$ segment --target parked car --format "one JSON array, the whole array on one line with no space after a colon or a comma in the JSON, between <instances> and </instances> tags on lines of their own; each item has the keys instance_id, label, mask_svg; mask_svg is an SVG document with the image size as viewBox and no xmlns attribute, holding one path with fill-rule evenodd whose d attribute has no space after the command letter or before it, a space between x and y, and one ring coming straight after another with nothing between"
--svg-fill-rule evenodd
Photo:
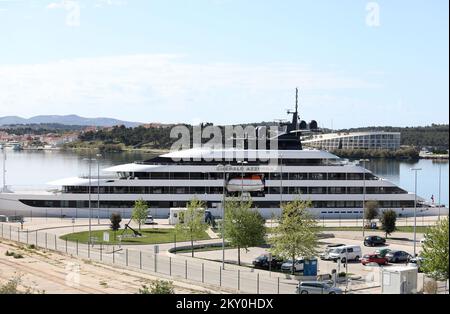
<instances>
[{"instance_id":1,"label":"parked car","mask_svg":"<svg viewBox=\"0 0 450 314\"><path fill-rule=\"evenodd\" d=\"M355 260L359 261L359 259L362 255L361 247L356 245L348 245L346 246L338 247L332 250L329 254L330 259L336 262L336 261L340 260L343 264L344 263L348 260Z\"/></svg>"},{"instance_id":2,"label":"parked car","mask_svg":"<svg viewBox=\"0 0 450 314\"><path fill-rule=\"evenodd\" d=\"M388 253L392 250L390 249L384 248L382 249L378 249L375 251L375 255L376 254L382 257L385 257L387 253Z\"/></svg>"},{"instance_id":3,"label":"parked car","mask_svg":"<svg viewBox=\"0 0 450 314\"><path fill-rule=\"evenodd\" d=\"M295 260L294 267L295 272L302 272L304 269L304 259L302 258L300 258ZM292 269L292 260L288 260L281 265L281 270L284 271L291 271Z\"/></svg>"},{"instance_id":4,"label":"parked car","mask_svg":"<svg viewBox=\"0 0 450 314\"><path fill-rule=\"evenodd\" d=\"M418 268L418 272L422 272L422 267L421 267L424 261L424 258L419 256L418 257L412 258L409 261L407 265L408 266L412 267L416 267Z\"/></svg>"},{"instance_id":5,"label":"parked car","mask_svg":"<svg viewBox=\"0 0 450 314\"><path fill-rule=\"evenodd\" d=\"M307 281L303 282L300 282L297 286L296 292L299 294L342 294L342 290L338 288L334 287L330 284L326 282L314 281Z\"/></svg>"},{"instance_id":6,"label":"parked car","mask_svg":"<svg viewBox=\"0 0 450 314\"><path fill-rule=\"evenodd\" d=\"M150 215L148 215L145 221L145 224L153 224L154 222L154 220L152 216Z\"/></svg>"},{"instance_id":7,"label":"parked car","mask_svg":"<svg viewBox=\"0 0 450 314\"><path fill-rule=\"evenodd\" d=\"M372 264L383 265L387 264L387 260L386 258L374 253L370 254L365 254L361 260L362 265Z\"/></svg>"},{"instance_id":8,"label":"parked car","mask_svg":"<svg viewBox=\"0 0 450 314\"><path fill-rule=\"evenodd\" d=\"M277 257L272 256L272 259L270 263L269 261L269 257L267 254L263 254L254 259L252 263L254 267L266 269L269 269L269 265L271 265L271 269L280 269L281 265L283 264L283 260Z\"/></svg>"},{"instance_id":9,"label":"parked car","mask_svg":"<svg viewBox=\"0 0 450 314\"><path fill-rule=\"evenodd\" d=\"M338 247L345 246L345 244L330 244L329 246L328 244L324 252L319 255L320 259L323 260L328 260L330 259L329 254L334 248Z\"/></svg>"},{"instance_id":10,"label":"parked car","mask_svg":"<svg viewBox=\"0 0 450 314\"><path fill-rule=\"evenodd\" d=\"M386 240L383 238L379 236L366 236L364 240L364 245L367 246L374 246L385 245Z\"/></svg>"},{"instance_id":11,"label":"parked car","mask_svg":"<svg viewBox=\"0 0 450 314\"><path fill-rule=\"evenodd\" d=\"M395 263L408 262L412 257L410 254L404 251L390 251L385 256L389 263Z\"/></svg>"}]
</instances>

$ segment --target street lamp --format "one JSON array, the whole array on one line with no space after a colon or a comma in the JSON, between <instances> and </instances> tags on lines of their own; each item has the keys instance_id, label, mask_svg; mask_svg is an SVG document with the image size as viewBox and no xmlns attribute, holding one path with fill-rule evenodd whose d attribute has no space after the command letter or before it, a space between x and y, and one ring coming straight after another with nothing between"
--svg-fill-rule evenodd
<instances>
[{"instance_id":1,"label":"street lamp","mask_svg":"<svg viewBox=\"0 0 450 314\"><path fill-rule=\"evenodd\" d=\"M96 154L97 159L97 214L98 224L100 224L100 161L99 159L104 156L100 155L102 154Z\"/></svg>"},{"instance_id":2,"label":"street lamp","mask_svg":"<svg viewBox=\"0 0 450 314\"><path fill-rule=\"evenodd\" d=\"M439 163L439 181L438 198L438 221L440 221L441 211L441 169L442 165L443 164Z\"/></svg>"},{"instance_id":3,"label":"street lamp","mask_svg":"<svg viewBox=\"0 0 450 314\"><path fill-rule=\"evenodd\" d=\"M360 163L361 161L363 164L363 200L362 223L362 230L363 240L365 236L365 210L366 192L366 184L365 180L366 176L366 170L365 163L369 161L371 161L367 159L360 159Z\"/></svg>"},{"instance_id":4,"label":"street lamp","mask_svg":"<svg viewBox=\"0 0 450 314\"><path fill-rule=\"evenodd\" d=\"M244 185L243 186L244 174L244 165L249 163L246 161L237 161L237 163L241 165L241 199L243 199Z\"/></svg>"},{"instance_id":5,"label":"street lamp","mask_svg":"<svg viewBox=\"0 0 450 314\"><path fill-rule=\"evenodd\" d=\"M412 169L410 170L415 172L415 190L414 209L414 258L416 255L416 219L417 201L417 172L423 170L420 168L410 168Z\"/></svg>"},{"instance_id":6,"label":"street lamp","mask_svg":"<svg viewBox=\"0 0 450 314\"><path fill-rule=\"evenodd\" d=\"M222 269L225 269L225 240L224 236L225 224L225 203L226 183L226 178L225 165L220 164L216 167L218 168L222 167L223 173L223 189L222 208Z\"/></svg>"},{"instance_id":7,"label":"street lamp","mask_svg":"<svg viewBox=\"0 0 450 314\"><path fill-rule=\"evenodd\" d=\"M280 157L280 212L282 209L282 203L283 197L282 199L283 191L283 155L281 152Z\"/></svg>"},{"instance_id":8,"label":"street lamp","mask_svg":"<svg viewBox=\"0 0 450 314\"><path fill-rule=\"evenodd\" d=\"M89 184L88 191L89 197L88 201L89 213L89 236L88 243L90 246L92 238L91 221L92 215L91 196L92 176L91 165L92 161L96 161L96 159L89 157L90 158L86 158L82 159L85 160L89 162L89 178L88 176Z\"/></svg>"},{"instance_id":9,"label":"street lamp","mask_svg":"<svg viewBox=\"0 0 450 314\"><path fill-rule=\"evenodd\" d=\"M3 185L2 192L6 192L6 148L3 152Z\"/></svg>"}]
</instances>

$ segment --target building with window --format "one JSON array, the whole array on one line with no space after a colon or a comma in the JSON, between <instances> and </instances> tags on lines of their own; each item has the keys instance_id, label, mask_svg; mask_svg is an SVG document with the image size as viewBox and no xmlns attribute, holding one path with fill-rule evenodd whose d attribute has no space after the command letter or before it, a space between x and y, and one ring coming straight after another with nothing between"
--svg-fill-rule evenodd
<instances>
[{"instance_id":1,"label":"building with window","mask_svg":"<svg viewBox=\"0 0 450 314\"><path fill-rule=\"evenodd\" d=\"M397 132L386 132L380 131L378 132L336 133L324 134L317 134L302 140L303 145L307 147L325 150L344 149L383 149L396 150L400 148L401 133Z\"/></svg>"}]
</instances>

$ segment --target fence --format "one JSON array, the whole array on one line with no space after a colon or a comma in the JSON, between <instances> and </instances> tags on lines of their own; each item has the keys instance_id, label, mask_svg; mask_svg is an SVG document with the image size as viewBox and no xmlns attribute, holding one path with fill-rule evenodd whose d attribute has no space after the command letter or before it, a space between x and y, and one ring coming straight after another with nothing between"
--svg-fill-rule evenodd
<instances>
[{"instance_id":1,"label":"fence","mask_svg":"<svg viewBox=\"0 0 450 314\"><path fill-rule=\"evenodd\" d=\"M140 271L150 274L160 274L175 279L179 279L217 287L227 291L256 294L291 294L296 292L296 285L298 281L277 276L270 276L262 272L256 272L252 269L238 268L227 265L224 270L219 263L197 260L180 257L173 257L155 253L151 250L144 250L130 249L124 246L96 244L92 245L60 239L57 235L40 231L33 231L23 230L18 227L0 223L0 237L6 239L27 245L33 245L37 248L56 251L72 255L81 258Z\"/></svg>"}]
</instances>

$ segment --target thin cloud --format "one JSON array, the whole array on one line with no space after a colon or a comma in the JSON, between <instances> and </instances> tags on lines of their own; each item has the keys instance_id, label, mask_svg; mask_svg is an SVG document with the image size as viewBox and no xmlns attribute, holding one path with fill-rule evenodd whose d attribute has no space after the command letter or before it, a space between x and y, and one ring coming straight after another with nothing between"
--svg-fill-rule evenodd
<instances>
[{"instance_id":1,"label":"thin cloud","mask_svg":"<svg viewBox=\"0 0 450 314\"><path fill-rule=\"evenodd\" d=\"M307 66L298 64L272 63L256 65L246 65L234 63L209 63L203 64L186 62L184 56L172 54L148 54L138 55L66 60L50 63L30 65L0 65L0 103L4 104L0 110L0 115L31 113L35 114L54 113L104 113L113 108L115 111L123 109L123 113L133 111L158 112L162 115L175 112L187 114L186 119L195 119L194 109L210 107L219 101L229 110L240 110L253 99L261 104L275 102L281 91L298 86L303 90L317 91L322 90L374 88L378 86L357 78L349 77L331 72L317 71Z\"/></svg>"}]
</instances>

